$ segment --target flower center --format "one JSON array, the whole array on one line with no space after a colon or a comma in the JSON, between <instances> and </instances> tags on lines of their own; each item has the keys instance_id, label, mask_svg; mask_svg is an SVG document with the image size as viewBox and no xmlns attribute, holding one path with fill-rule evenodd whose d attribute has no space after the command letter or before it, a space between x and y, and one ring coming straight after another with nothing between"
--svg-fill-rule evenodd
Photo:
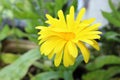
<instances>
[{"instance_id":1,"label":"flower center","mask_svg":"<svg viewBox=\"0 0 120 80\"><path fill-rule=\"evenodd\" d=\"M72 32L60 32L61 35L63 39L67 41L71 40L75 38L75 34Z\"/></svg>"}]
</instances>

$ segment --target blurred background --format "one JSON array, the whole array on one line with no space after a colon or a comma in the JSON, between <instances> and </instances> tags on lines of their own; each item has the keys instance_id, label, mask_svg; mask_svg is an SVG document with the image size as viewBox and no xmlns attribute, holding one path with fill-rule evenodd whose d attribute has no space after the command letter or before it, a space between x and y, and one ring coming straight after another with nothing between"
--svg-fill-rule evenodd
<instances>
[{"instance_id":1,"label":"blurred background","mask_svg":"<svg viewBox=\"0 0 120 80\"><path fill-rule=\"evenodd\" d=\"M0 0L0 80L70 80L65 76L71 77L71 80L120 80L120 0ZM100 40L98 40L100 47L100 51L97 51L90 47L89 48L91 52L91 55L90 60L88 64L86 64L81 60L83 62L75 63L75 67L65 68L62 65L58 68L54 67L53 60L48 60L47 57L40 55L40 53L38 47L37 32L38 32L35 28L36 26L43 25L47 25L45 22L46 19L45 16L46 13L52 15L53 17L57 17L57 11L61 9L64 11L64 14L67 14L71 5L74 5L76 14L77 14L82 7L85 7L87 10L85 15L83 19L87 19L92 17L96 18L95 24L97 22L103 23L102 24L99 30L103 32L103 33ZM67 76L70 72L71 76Z\"/></svg>"}]
</instances>

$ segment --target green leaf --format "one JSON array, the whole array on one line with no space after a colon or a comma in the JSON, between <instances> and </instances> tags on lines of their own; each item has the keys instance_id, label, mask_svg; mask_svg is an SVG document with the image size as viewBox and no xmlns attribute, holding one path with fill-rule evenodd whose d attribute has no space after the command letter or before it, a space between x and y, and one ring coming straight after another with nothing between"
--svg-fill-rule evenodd
<instances>
[{"instance_id":1,"label":"green leaf","mask_svg":"<svg viewBox=\"0 0 120 80\"><path fill-rule=\"evenodd\" d=\"M68 14L71 6L74 6L75 12L76 12L78 4L78 0L68 0L68 4L67 5L69 6L65 7L67 9L64 10L66 15L67 14Z\"/></svg>"},{"instance_id":2,"label":"green leaf","mask_svg":"<svg viewBox=\"0 0 120 80\"><path fill-rule=\"evenodd\" d=\"M78 5L78 0L73 0L72 4L74 7L76 12Z\"/></svg>"},{"instance_id":3,"label":"green leaf","mask_svg":"<svg viewBox=\"0 0 120 80\"><path fill-rule=\"evenodd\" d=\"M117 27L120 27L120 21L118 20L110 13L102 11L102 14L109 22Z\"/></svg>"},{"instance_id":4,"label":"green leaf","mask_svg":"<svg viewBox=\"0 0 120 80\"><path fill-rule=\"evenodd\" d=\"M120 36L120 34L117 33L112 31L108 31L110 32L106 32L104 35L105 38L109 41L115 41L120 42L120 38L117 37Z\"/></svg>"},{"instance_id":5,"label":"green leaf","mask_svg":"<svg viewBox=\"0 0 120 80\"><path fill-rule=\"evenodd\" d=\"M97 57L95 61L87 64L86 67L87 70L95 70L100 68L104 66L104 65L115 64L120 64L120 58L116 56L112 55L108 55L110 56L103 56ZM94 66L93 67L93 65L94 65Z\"/></svg>"},{"instance_id":6,"label":"green leaf","mask_svg":"<svg viewBox=\"0 0 120 80\"><path fill-rule=\"evenodd\" d=\"M29 51L19 58L12 64L7 66L1 70L0 71L0 80L20 80L24 77L27 72L29 68L36 60L40 58L39 49L37 48Z\"/></svg>"},{"instance_id":7,"label":"green leaf","mask_svg":"<svg viewBox=\"0 0 120 80\"><path fill-rule=\"evenodd\" d=\"M38 43L38 39L37 41L38 36L35 34L29 34L28 39L33 42Z\"/></svg>"},{"instance_id":8,"label":"green leaf","mask_svg":"<svg viewBox=\"0 0 120 80\"><path fill-rule=\"evenodd\" d=\"M100 69L102 70L98 70L91 72L87 73L87 74L82 76L82 80L110 80L110 78L120 73L120 67L119 66L117 67L116 65L115 67L111 67L107 70L104 70Z\"/></svg>"},{"instance_id":9,"label":"green leaf","mask_svg":"<svg viewBox=\"0 0 120 80\"><path fill-rule=\"evenodd\" d=\"M111 9L112 9L114 16L119 20L120 20L120 16L118 11L116 10L114 5L113 4L111 0L109 0L109 4Z\"/></svg>"},{"instance_id":10,"label":"green leaf","mask_svg":"<svg viewBox=\"0 0 120 80\"><path fill-rule=\"evenodd\" d=\"M12 63L17 59L18 59L19 56L11 53L2 53L4 54L0 54L0 57L3 63L8 64Z\"/></svg>"},{"instance_id":11,"label":"green leaf","mask_svg":"<svg viewBox=\"0 0 120 80\"><path fill-rule=\"evenodd\" d=\"M4 39L10 35L9 32L10 34L10 29L7 25L1 30L0 31L0 41Z\"/></svg>"},{"instance_id":12,"label":"green leaf","mask_svg":"<svg viewBox=\"0 0 120 80\"><path fill-rule=\"evenodd\" d=\"M120 74L120 66L114 66L116 67L111 67L106 71L106 75L104 79L107 80L111 80L109 79L116 75L119 74Z\"/></svg>"},{"instance_id":13,"label":"green leaf","mask_svg":"<svg viewBox=\"0 0 120 80\"><path fill-rule=\"evenodd\" d=\"M51 71L49 72L45 72L38 74L31 79L32 80L50 80L55 79L53 80L63 77L60 75L63 75L58 72Z\"/></svg>"},{"instance_id":14,"label":"green leaf","mask_svg":"<svg viewBox=\"0 0 120 80\"><path fill-rule=\"evenodd\" d=\"M49 11L47 13L51 15L51 16L55 16L56 18L57 13L55 13L54 7L55 9L54 5L55 6L54 2L50 1L52 2L49 1L45 3L45 6L46 4L45 9Z\"/></svg>"},{"instance_id":15,"label":"green leaf","mask_svg":"<svg viewBox=\"0 0 120 80\"><path fill-rule=\"evenodd\" d=\"M37 29L36 31L35 26L37 25L33 26L31 21L27 21L27 26L25 27L25 31L28 33L32 34L37 33Z\"/></svg>"},{"instance_id":16,"label":"green leaf","mask_svg":"<svg viewBox=\"0 0 120 80\"><path fill-rule=\"evenodd\" d=\"M6 0L2 0L0 1L5 8L11 9L11 6L10 1Z\"/></svg>"},{"instance_id":17,"label":"green leaf","mask_svg":"<svg viewBox=\"0 0 120 80\"><path fill-rule=\"evenodd\" d=\"M55 8L54 6L56 15L57 18L57 14L58 10L61 10L65 4L66 4L68 0L55 0Z\"/></svg>"},{"instance_id":18,"label":"green leaf","mask_svg":"<svg viewBox=\"0 0 120 80\"><path fill-rule=\"evenodd\" d=\"M14 36L15 34L18 38L27 37L27 34L26 34L17 28L13 28Z\"/></svg>"}]
</instances>

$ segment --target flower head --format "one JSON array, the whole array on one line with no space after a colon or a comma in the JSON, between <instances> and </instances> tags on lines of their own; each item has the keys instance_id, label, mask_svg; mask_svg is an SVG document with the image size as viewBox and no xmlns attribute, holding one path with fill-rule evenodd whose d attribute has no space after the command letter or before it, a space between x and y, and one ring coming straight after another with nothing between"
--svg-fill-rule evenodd
<instances>
[{"instance_id":1,"label":"flower head","mask_svg":"<svg viewBox=\"0 0 120 80\"><path fill-rule=\"evenodd\" d=\"M82 8L78 14L76 18L74 18L74 8L75 7L71 6L69 14L65 18L62 10L59 10L58 13L58 19L56 18L51 17L50 15L46 14L47 19L49 19L45 22L49 24L49 26L48 27L44 26L39 26L35 28L40 29L40 32L37 34L41 35L37 38L40 40L39 44L41 45L40 48L41 54L47 55L49 59L53 58L54 55L54 62L55 66L59 66L62 61L63 61L64 66L67 67L74 64L75 61L78 55L78 50L79 48L83 56L85 62L87 63L89 59L90 55L89 51L85 45L85 43L89 44L90 45L96 49L99 50L99 48L98 43L94 40L96 39L100 39L100 36L101 32L99 31L97 31L99 26L100 26L100 23L92 24L92 21L93 23L95 19L93 18L86 20L82 20L82 18L85 12L85 8Z\"/></svg>"}]
</instances>

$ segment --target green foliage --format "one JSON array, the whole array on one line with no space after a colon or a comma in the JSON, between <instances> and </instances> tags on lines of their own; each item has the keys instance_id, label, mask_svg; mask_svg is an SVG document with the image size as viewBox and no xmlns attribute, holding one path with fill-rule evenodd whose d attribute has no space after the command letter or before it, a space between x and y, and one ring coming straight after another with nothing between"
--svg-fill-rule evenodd
<instances>
[{"instance_id":1,"label":"green foliage","mask_svg":"<svg viewBox=\"0 0 120 80\"><path fill-rule=\"evenodd\" d=\"M105 32L104 37L105 37L107 41L113 41L120 42L120 37L119 39L120 35L120 34L116 32L112 31L110 31L106 33Z\"/></svg>"},{"instance_id":2,"label":"green foliage","mask_svg":"<svg viewBox=\"0 0 120 80\"><path fill-rule=\"evenodd\" d=\"M119 67L115 66L117 67L112 67L106 70L101 69L103 70L96 70L92 72L90 72L82 77L83 80L110 80L114 75L115 77L115 75L120 73L120 67L118 66Z\"/></svg>"},{"instance_id":3,"label":"green foliage","mask_svg":"<svg viewBox=\"0 0 120 80\"><path fill-rule=\"evenodd\" d=\"M10 35L10 29L7 25L1 30L0 31L0 41L4 39Z\"/></svg>"},{"instance_id":4,"label":"green foliage","mask_svg":"<svg viewBox=\"0 0 120 80\"><path fill-rule=\"evenodd\" d=\"M103 16L111 23L117 27L120 27L120 23L118 19L112 14L107 12L102 11Z\"/></svg>"},{"instance_id":5,"label":"green foliage","mask_svg":"<svg viewBox=\"0 0 120 80\"><path fill-rule=\"evenodd\" d=\"M36 49L34 49L29 51L16 60L13 64L9 65L4 68L0 70L0 80L19 80L23 78L23 75L24 77L27 72L29 68L36 60L40 58L40 56L38 48Z\"/></svg>"},{"instance_id":6,"label":"green foliage","mask_svg":"<svg viewBox=\"0 0 120 80\"><path fill-rule=\"evenodd\" d=\"M87 71L88 69L89 71L90 72L82 76L82 79L85 80L97 80L95 79L100 80L109 80L114 76L120 73L120 67L116 65L120 65L120 58L116 56L112 55L108 55L110 56L101 56L96 58L95 61L92 62L87 64L86 67ZM110 66L107 66L108 65Z\"/></svg>"},{"instance_id":7,"label":"green foliage","mask_svg":"<svg viewBox=\"0 0 120 80\"><path fill-rule=\"evenodd\" d=\"M102 11L103 16L111 23L117 27L120 27L120 12L118 11L117 10L113 4L111 0L109 0L109 4L112 11L112 13L107 13L109 12Z\"/></svg>"},{"instance_id":8,"label":"green foliage","mask_svg":"<svg viewBox=\"0 0 120 80\"><path fill-rule=\"evenodd\" d=\"M17 28L19 26L12 26L12 28L6 27L3 26L2 30L0 30L0 41L7 39L7 40L12 39L24 39L24 38L34 42L37 42L37 32L38 32L35 28L36 26L43 25L48 25L45 23L46 17L45 19L45 14L49 14L54 17L57 17L57 11L62 9L66 15L66 13L68 13L69 8L71 5L75 5L75 11L77 7L77 0L55 0L0 0L0 6L2 6L0 13L1 18L0 19L4 19L4 17L1 16L5 14L3 13L5 10L9 10L12 14L13 15L12 20L6 13L6 18L10 18L11 21L15 19L22 20L24 20L26 24L25 27L25 32L24 32ZM27 74L30 76L28 77L32 79L30 80L46 80L57 79L62 78L66 80L70 79L72 80L72 74L73 72L79 64L83 59L82 56L80 56L75 64L76 65L69 68L66 68L62 66L62 68L58 69L52 67L54 66L49 66L44 63L46 61L46 57L45 59L43 58L39 59L40 57L40 55L38 49L34 49L29 51L23 55L21 53L3 54L0 55L2 63L3 64L10 64L10 65L3 67L0 71L0 80L20 80ZM36 70L35 76L28 72L28 70L32 64L39 69ZM36 62L37 59L41 60ZM40 72L41 69L44 72ZM12 71L12 75L11 73ZM69 77L70 75L71 77Z\"/></svg>"},{"instance_id":9,"label":"green foliage","mask_svg":"<svg viewBox=\"0 0 120 80\"><path fill-rule=\"evenodd\" d=\"M115 64L113 65L118 64L120 65L120 58L116 56L112 55L107 55L109 56L101 56L96 58L95 61L92 62L87 64L86 67L86 69L91 71L94 70L101 68L106 65L110 65Z\"/></svg>"},{"instance_id":10,"label":"green foliage","mask_svg":"<svg viewBox=\"0 0 120 80\"><path fill-rule=\"evenodd\" d=\"M67 9L71 6L67 4L69 3L67 2L70 2L70 4L75 6L75 10L77 7L77 0L71 1L67 0L61 1L63 0L54 0L56 1L49 0L43 1L45 0L21 0L19 1L17 0L18 1L14 0L15 1L9 0L11 1L5 0L1 0L1 4L3 5L3 10L9 10L13 13L14 17L15 18L23 20L25 20L27 25L26 25L25 29L26 33L28 33L29 36L28 37L27 35L28 39L34 42L37 42L37 30L35 28L36 26L41 25L46 25L45 22L45 14L47 13L55 17L57 17L57 11L61 9L64 9L62 10L66 13L69 9ZM23 34L22 32L19 36L17 33L18 37L21 37L21 35L25 36L27 36Z\"/></svg>"},{"instance_id":11,"label":"green foliage","mask_svg":"<svg viewBox=\"0 0 120 80\"><path fill-rule=\"evenodd\" d=\"M112 53L117 54L119 54L119 50L118 50L120 46L119 47L120 39L120 13L119 8L117 8L113 5L112 0L107 0L109 1L109 5L112 11L113 12L108 12L102 11L103 16L109 21L109 24L105 27L103 29L105 33L104 34L101 39L102 45L102 50L100 51L104 51L102 53L108 52L106 53L109 54L114 54Z\"/></svg>"},{"instance_id":12,"label":"green foliage","mask_svg":"<svg viewBox=\"0 0 120 80\"><path fill-rule=\"evenodd\" d=\"M0 41L1 41L11 36L18 37L16 38L28 37L28 35L20 30L21 29L15 28L10 29L8 26L8 25L4 26L0 31Z\"/></svg>"},{"instance_id":13,"label":"green foliage","mask_svg":"<svg viewBox=\"0 0 120 80\"><path fill-rule=\"evenodd\" d=\"M119 76L120 72L120 66L119 68L120 62L119 54L120 52L119 53L120 44L119 46L120 40L120 13L119 9L118 9L113 5L112 0L108 0L110 7L112 11L113 12L108 12L102 11L102 15L108 20L109 24L103 28L104 33L103 33L101 41L102 44L100 54L102 53L104 55L97 57L94 58L96 59L92 61L85 66L85 70L86 69L88 73L86 73L86 74L82 76L82 80L110 80L114 79L112 80L117 80L116 78L118 77L118 79L119 80L118 74ZM108 55L109 54L111 55Z\"/></svg>"},{"instance_id":14,"label":"green foliage","mask_svg":"<svg viewBox=\"0 0 120 80\"><path fill-rule=\"evenodd\" d=\"M45 72L38 74L31 79L32 80L46 80L57 79L62 78L62 74L61 74L58 72L51 71L49 72Z\"/></svg>"},{"instance_id":15,"label":"green foliage","mask_svg":"<svg viewBox=\"0 0 120 80\"><path fill-rule=\"evenodd\" d=\"M61 66L57 68L53 67L53 65L52 64L48 65L45 64L46 58L42 57L42 59L37 48L29 51L23 54L19 53L14 53L0 54L0 59L3 65L4 64L11 64L2 68L0 65L0 69L1 67L0 74L0 80L22 80L27 73L29 77L32 80L57 80L61 78L61 79L68 80L74 80L73 77L73 72L80 66L84 67L87 72L86 73L86 74L81 73L82 75L82 80L110 80L115 78L113 77L120 73L120 66L119 68L120 62L120 58L114 55L115 53L120 54L117 52L117 46L119 49L120 37L120 13L119 9L115 8L112 3L111 0L109 0L110 7L113 11L110 13L103 11L102 12L103 16L108 20L110 24L109 23L108 29L105 29L105 33L102 37L102 45L100 53L104 54L103 56L93 58L96 60L93 60L85 66L83 65L79 65L83 60L82 56L80 55L76 60L75 64L69 68L65 68L65 67L61 65ZM53 17L57 17L57 11L61 9L64 11L65 15L67 14L71 5L75 5L75 11L77 7L77 0L0 0L0 8L1 6L0 13L0 22L2 17L4 10L8 10L13 13L13 18L11 19L25 20L26 23L25 28L25 32L22 31L14 26L11 26L14 28L9 28L8 25L4 26L0 32L0 39L1 43L6 39L14 39L12 38L18 39L22 39L26 38L31 41L36 42L37 42L37 32L38 32L35 28L36 26L43 25L48 25L45 23L46 17L45 19L45 14L49 14L53 16ZM36 70L35 74L28 73L28 69L32 66L30 65L34 65ZM107 55L110 51L112 55ZM106 51L102 50L105 49Z\"/></svg>"},{"instance_id":16,"label":"green foliage","mask_svg":"<svg viewBox=\"0 0 120 80\"><path fill-rule=\"evenodd\" d=\"M120 12L118 12L112 2L112 0L109 0L109 3L111 10L112 8L113 14L118 20L120 20Z\"/></svg>"},{"instance_id":17,"label":"green foliage","mask_svg":"<svg viewBox=\"0 0 120 80\"><path fill-rule=\"evenodd\" d=\"M0 60L6 64L8 64L12 63L19 58L19 56L12 53L2 53L4 54L0 54Z\"/></svg>"},{"instance_id":18,"label":"green foliage","mask_svg":"<svg viewBox=\"0 0 120 80\"><path fill-rule=\"evenodd\" d=\"M66 4L68 0L55 0L54 6L55 4L54 8L55 6L55 12L56 14L58 10L62 9L65 4ZM57 14L54 15L57 17Z\"/></svg>"},{"instance_id":19,"label":"green foliage","mask_svg":"<svg viewBox=\"0 0 120 80\"><path fill-rule=\"evenodd\" d=\"M28 37L28 35L20 30L20 29L17 28L13 28L11 31L14 33L12 34L19 38L26 37Z\"/></svg>"}]
</instances>

